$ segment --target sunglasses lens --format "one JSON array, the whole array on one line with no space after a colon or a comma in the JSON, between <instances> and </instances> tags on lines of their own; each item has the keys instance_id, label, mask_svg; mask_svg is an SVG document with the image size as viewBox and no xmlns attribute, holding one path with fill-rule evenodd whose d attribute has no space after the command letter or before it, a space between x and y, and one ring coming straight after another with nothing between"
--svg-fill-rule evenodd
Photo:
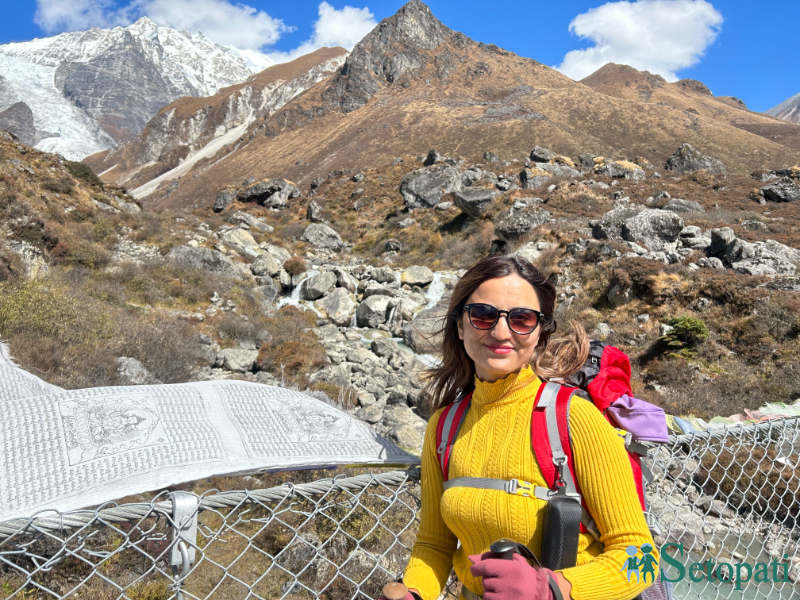
<instances>
[{"instance_id":1,"label":"sunglasses lens","mask_svg":"<svg viewBox=\"0 0 800 600\"><path fill-rule=\"evenodd\" d=\"M491 329L497 321L499 315L497 309L491 306L482 304L477 304L472 306L469 315L470 321L475 328L486 330Z\"/></svg>"},{"instance_id":2,"label":"sunglasses lens","mask_svg":"<svg viewBox=\"0 0 800 600\"><path fill-rule=\"evenodd\" d=\"M516 309L510 312L508 317L510 328L517 333L524 333L526 334L532 332L538 324L539 316L535 311L528 309Z\"/></svg>"}]
</instances>

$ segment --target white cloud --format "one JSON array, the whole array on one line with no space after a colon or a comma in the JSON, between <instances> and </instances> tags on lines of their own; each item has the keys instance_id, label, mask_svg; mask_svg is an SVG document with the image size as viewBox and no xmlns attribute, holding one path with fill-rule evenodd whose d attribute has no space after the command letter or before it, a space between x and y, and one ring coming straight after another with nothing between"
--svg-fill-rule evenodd
<instances>
[{"instance_id":1,"label":"white cloud","mask_svg":"<svg viewBox=\"0 0 800 600\"><path fill-rule=\"evenodd\" d=\"M107 0L37 0L37 9L33 20L45 33L54 33L83 30L93 27L108 27L124 23L124 18L114 8L113 3Z\"/></svg>"},{"instance_id":2,"label":"white cloud","mask_svg":"<svg viewBox=\"0 0 800 600\"><path fill-rule=\"evenodd\" d=\"M131 7L138 16L145 15L159 25L192 32L202 31L208 38L222 45L231 45L248 50L257 50L276 43L283 32L291 30L281 20L275 19L265 12L243 4L232 4L225 0L138 0Z\"/></svg>"},{"instance_id":3,"label":"white cloud","mask_svg":"<svg viewBox=\"0 0 800 600\"><path fill-rule=\"evenodd\" d=\"M375 27L376 23L374 16L367 7L360 9L345 5L340 11L324 1L318 7L319 18L314 25L314 32L311 38L290 52L273 52L268 55L277 62L286 62L322 47L330 47L341 46L350 50L368 33Z\"/></svg>"},{"instance_id":4,"label":"white cloud","mask_svg":"<svg viewBox=\"0 0 800 600\"><path fill-rule=\"evenodd\" d=\"M269 47L274 45L284 33L295 30L264 12L248 5L224 0L133 0L118 8L112 0L37 0L35 23L48 34L85 30L91 27L108 27L129 25L140 17L146 16L159 25L192 32L202 31L208 38L222 45L235 47L244 51L245 57L252 64L270 64L274 62L286 62L324 46L342 46L349 50L377 24L369 9L346 6L339 10L324 1L318 7L319 19L315 22L313 36L289 52L270 51Z\"/></svg>"},{"instance_id":5,"label":"white cloud","mask_svg":"<svg viewBox=\"0 0 800 600\"><path fill-rule=\"evenodd\" d=\"M282 33L293 30L280 20L245 4L234 4L226 0L134 0L118 9L111 0L37 0L35 23L47 33L85 30L91 27L110 27L130 24L140 17L146 16L159 25L192 32L202 31L208 38L222 45L233 45L244 50L258 51L277 42Z\"/></svg>"},{"instance_id":6,"label":"white cloud","mask_svg":"<svg viewBox=\"0 0 800 600\"><path fill-rule=\"evenodd\" d=\"M723 16L707 0L638 0L634 2L610 2L579 15L569 24L570 32L595 43L593 47L568 52L557 69L575 80L581 80L609 62L625 64L660 75L671 81L678 80L677 71L695 65L718 36Z\"/></svg>"}]
</instances>

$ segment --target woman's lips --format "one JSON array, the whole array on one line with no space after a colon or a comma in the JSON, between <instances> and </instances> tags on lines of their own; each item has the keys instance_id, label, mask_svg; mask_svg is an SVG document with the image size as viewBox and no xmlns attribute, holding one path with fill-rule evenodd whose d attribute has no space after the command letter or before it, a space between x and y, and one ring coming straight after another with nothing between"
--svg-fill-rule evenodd
<instances>
[{"instance_id":1,"label":"woman's lips","mask_svg":"<svg viewBox=\"0 0 800 600\"><path fill-rule=\"evenodd\" d=\"M505 355L511 353L513 349L512 347L486 345L487 348L494 353L499 354Z\"/></svg>"}]
</instances>

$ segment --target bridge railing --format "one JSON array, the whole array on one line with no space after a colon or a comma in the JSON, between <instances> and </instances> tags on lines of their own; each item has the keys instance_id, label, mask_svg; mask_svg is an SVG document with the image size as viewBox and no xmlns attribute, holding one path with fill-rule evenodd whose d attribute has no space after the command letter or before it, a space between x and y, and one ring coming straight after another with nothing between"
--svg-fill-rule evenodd
<instances>
[{"instance_id":1,"label":"bridge railing","mask_svg":"<svg viewBox=\"0 0 800 600\"><path fill-rule=\"evenodd\" d=\"M195 599L376 599L383 585L403 572L419 525L420 492L417 469L321 479L310 483L282 485L266 489L204 493L162 492L148 502L104 505L95 509L59 514L47 513L0 524L0 599L125 598L130 600ZM800 591L791 578L800 578L800 455L800 417L675 437L650 453L654 479L648 488L652 516L660 529L656 544L680 543L685 551L682 563L713 561L722 580L691 582L687 577L676 584L676 598L741 598L744 589L747 598L794 598ZM737 563L767 563L778 560L779 581L735 581ZM458 598L459 584L453 578L441 598Z\"/></svg>"}]
</instances>

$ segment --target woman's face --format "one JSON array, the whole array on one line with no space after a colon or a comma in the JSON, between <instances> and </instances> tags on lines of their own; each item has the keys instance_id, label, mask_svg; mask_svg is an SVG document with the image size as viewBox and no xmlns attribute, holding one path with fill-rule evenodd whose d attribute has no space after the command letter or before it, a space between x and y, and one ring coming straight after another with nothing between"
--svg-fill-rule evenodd
<instances>
[{"instance_id":1,"label":"woman's face","mask_svg":"<svg viewBox=\"0 0 800 600\"><path fill-rule=\"evenodd\" d=\"M458 323L459 338L463 341L466 352L474 362L477 376L483 381L492 382L518 371L528 364L539 339L540 325L530 335L520 335L509 330L506 314L503 314L492 330L477 330L471 324L466 310ZM530 308L536 310L541 310L537 295L532 285L516 274L492 279L483 282L468 298L466 304L481 303L489 304L501 310L510 310L514 308Z\"/></svg>"}]
</instances>

